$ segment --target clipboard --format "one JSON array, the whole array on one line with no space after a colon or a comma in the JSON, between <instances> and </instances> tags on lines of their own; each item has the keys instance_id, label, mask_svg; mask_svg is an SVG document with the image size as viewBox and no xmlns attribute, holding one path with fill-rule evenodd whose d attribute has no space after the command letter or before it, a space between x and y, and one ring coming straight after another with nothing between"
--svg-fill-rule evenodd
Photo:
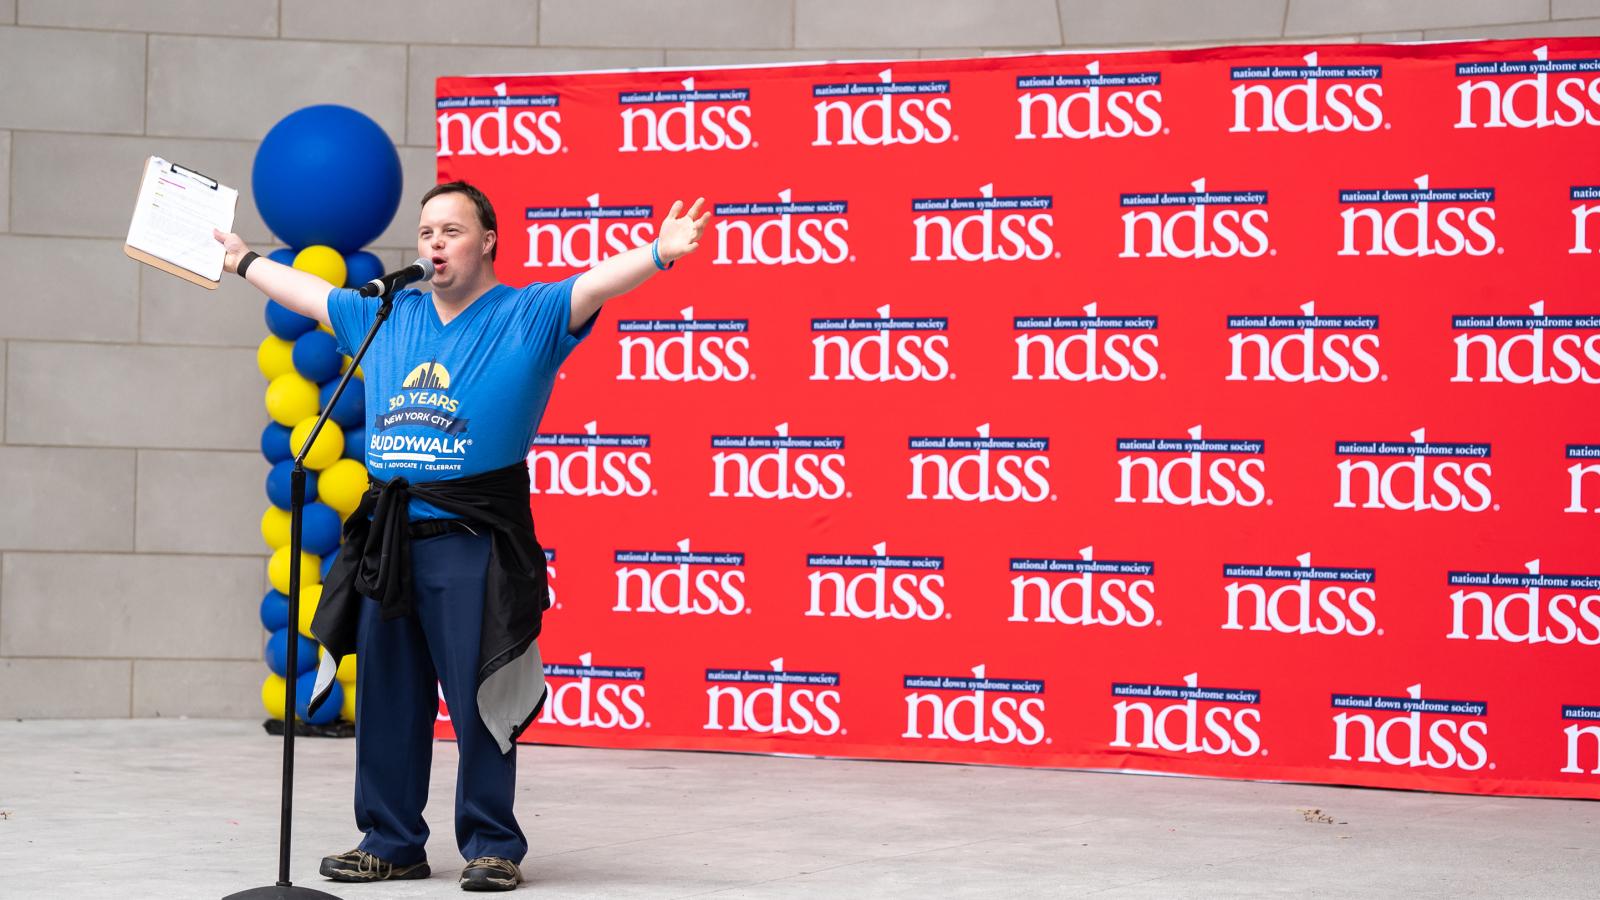
<instances>
[{"instance_id":1,"label":"clipboard","mask_svg":"<svg viewBox=\"0 0 1600 900\"><path fill-rule=\"evenodd\" d=\"M237 191L198 171L151 155L146 161L124 250L128 257L210 290L219 288L223 266L212 266L211 248L221 249L209 231L212 227L225 232L231 232L238 196ZM216 278L210 275L210 267L216 268Z\"/></svg>"}]
</instances>

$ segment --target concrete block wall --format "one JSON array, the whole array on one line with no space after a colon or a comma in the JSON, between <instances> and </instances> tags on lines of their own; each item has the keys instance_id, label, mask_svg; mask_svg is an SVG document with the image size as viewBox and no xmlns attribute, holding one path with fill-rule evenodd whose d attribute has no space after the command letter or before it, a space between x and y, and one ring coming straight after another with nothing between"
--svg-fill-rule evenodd
<instances>
[{"instance_id":1,"label":"concrete block wall","mask_svg":"<svg viewBox=\"0 0 1600 900\"><path fill-rule=\"evenodd\" d=\"M264 335L260 297L236 279L209 293L129 261L120 252L140 164L156 152L246 189L257 141L282 115L307 104L335 102L357 107L381 124L401 148L407 186L400 214L374 247L397 266L411 251L416 199L433 179L431 88L437 75L818 60L962 56L1042 49L1195 45L1284 41L1344 42L1600 34L1600 0L880 0L457 0L448 4L411 0L359 4L304 0L0 0L0 268L9 284L0 302L0 717L259 716L262 638L255 607L265 587L265 551L258 534L266 466L255 448L265 417L252 349ZM236 229L261 250L274 246L251 201L242 201Z\"/></svg>"}]
</instances>

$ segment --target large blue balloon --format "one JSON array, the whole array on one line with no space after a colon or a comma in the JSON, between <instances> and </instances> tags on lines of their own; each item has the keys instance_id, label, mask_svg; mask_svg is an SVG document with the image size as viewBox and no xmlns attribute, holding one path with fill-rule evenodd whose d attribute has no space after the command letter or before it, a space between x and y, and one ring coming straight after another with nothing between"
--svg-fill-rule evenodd
<instances>
[{"instance_id":1,"label":"large blue balloon","mask_svg":"<svg viewBox=\"0 0 1600 900\"><path fill-rule=\"evenodd\" d=\"M368 251L362 251L345 256L347 270L346 287L359 287L384 274L384 266L382 260L374 254Z\"/></svg>"},{"instance_id":2,"label":"large blue balloon","mask_svg":"<svg viewBox=\"0 0 1600 900\"><path fill-rule=\"evenodd\" d=\"M341 520L337 511L322 503L308 503L302 514L302 548L307 552L320 556L331 553L338 548L340 538Z\"/></svg>"},{"instance_id":3,"label":"large blue balloon","mask_svg":"<svg viewBox=\"0 0 1600 900\"><path fill-rule=\"evenodd\" d=\"M328 245L347 255L354 252L376 239L390 224L399 205L403 182L400 158L391 139L375 121L355 110L334 104L305 107L281 119L264 137L256 154L252 174L253 195L262 218L273 233L290 246Z\"/></svg>"},{"instance_id":4,"label":"large blue balloon","mask_svg":"<svg viewBox=\"0 0 1600 900\"><path fill-rule=\"evenodd\" d=\"M291 496L293 461L289 459L274 464L266 479L266 491L270 501L281 509L289 509L291 505ZM308 505L316 499L317 473L308 469L306 473L305 501Z\"/></svg>"},{"instance_id":5,"label":"large blue balloon","mask_svg":"<svg viewBox=\"0 0 1600 900\"><path fill-rule=\"evenodd\" d=\"M291 429L275 422L269 422L263 431L261 438L261 450L265 458L272 463L276 463L293 458L290 446Z\"/></svg>"},{"instance_id":6,"label":"large blue balloon","mask_svg":"<svg viewBox=\"0 0 1600 900\"><path fill-rule=\"evenodd\" d=\"M286 595L275 590L269 590L265 595L260 606L260 617L263 627L270 632L285 628L288 622L288 599Z\"/></svg>"},{"instance_id":7,"label":"large blue balloon","mask_svg":"<svg viewBox=\"0 0 1600 900\"><path fill-rule=\"evenodd\" d=\"M300 676L296 686L296 712L300 719L312 725L321 725L328 724L336 720L340 714L343 701L343 685L336 681L331 684L331 692L314 717L307 717L306 712L315 682L316 671L309 671Z\"/></svg>"},{"instance_id":8,"label":"large blue balloon","mask_svg":"<svg viewBox=\"0 0 1600 900\"><path fill-rule=\"evenodd\" d=\"M361 378L353 378L333 409L331 417L342 429L359 428L363 421L365 409L364 402L364 384ZM323 385L320 392L320 403L324 408L328 405L338 382L336 378Z\"/></svg>"},{"instance_id":9,"label":"large blue balloon","mask_svg":"<svg viewBox=\"0 0 1600 900\"><path fill-rule=\"evenodd\" d=\"M284 340L291 341L316 328L317 321L293 311L270 299L266 302L264 315L267 327L272 334Z\"/></svg>"},{"instance_id":10,"label":"large blue balloon","mask_svg":"<svg viewBox=\"0 0 1600 900\"><path fill-rule=\"evenodd\" d=\"M290 630L286 627L273 632L266 643L263 655L271 671L282 677L287 677L287 640ZM318 652L316 643L296 633L295 636L298 641L296 663L298 674L310 672L318 666Z\"/></svg>"},{"instance_id":11,"label":"large blue balloon","mask_svg":"<svg viewBox=\"0 0 1600 900\"><path fill-rule=\"evenodd\" d=\"M297 372L308 380L318 384L329 381L340 374L342 358L337 349L337 343L334 337L320 330L313 330L302 335L295 340L292 352L292 361Z\"/></svg>"},{"instance_id":12,"label":"large blue balloon","mask_svg":"<svg viewBox=\"0 0 1600 900\"><path fill-rule=\"evenodd\" d=\"M345 456L360 461L365 465L366 461L366 428L352 428L345 430Z\"/></svg>"},{"instance_id":13,"label":"large blue balloon","mask_svg":"<svg viewBox=\"0 0 1600 900\"><path fill-rule=\"evenodd\" d=\"M273 250L268 254L268 258L283 265L292 267L297 253L295 250L286 247Z\"/></svg>"}]
</instances>

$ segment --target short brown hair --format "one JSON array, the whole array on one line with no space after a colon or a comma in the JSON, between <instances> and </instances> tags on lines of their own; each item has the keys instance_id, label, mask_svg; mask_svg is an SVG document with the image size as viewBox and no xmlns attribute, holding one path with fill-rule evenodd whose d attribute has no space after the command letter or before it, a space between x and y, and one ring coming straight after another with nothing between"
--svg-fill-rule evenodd
<instances>
[{"instance_id":1,"label":"short brown hair","mask_svg":"<svg viewBox=\"0 0 1600 900\"><path fill-rule=\"evenodd\" d=\"M495 260L498 249L498 233L497 218L491 202L483 192L466 181L459 180L435 185L422 198L421 205L425 206L428 201L439 195L451 193L458 193L467 197L475 207L482 229L496 233L497 239L490 251L491 262Z\"/></svg>"}]
</instances>

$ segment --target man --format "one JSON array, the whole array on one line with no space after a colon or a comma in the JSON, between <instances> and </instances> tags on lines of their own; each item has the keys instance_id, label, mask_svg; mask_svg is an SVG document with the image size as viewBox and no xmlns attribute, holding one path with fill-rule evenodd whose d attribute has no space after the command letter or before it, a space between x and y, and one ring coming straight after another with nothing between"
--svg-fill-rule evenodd
<instances>
[{"instance_id":1,"label":"man","mask_svg":"<svg viewBox=\"0 0 1600 900\"><path fill-rule=\"evenodd\" d=\"M345 526L345 545L328 578L311 630L336 659L354 650L358 656L355 814L365 836L356 850L323 859L320 873L334 880L356 882L427 877L425 801L439 683L458 737L459 761L455 817L457 843L467 863L459 883L466 890L514 890L528 844L513 814L517 735L530 723L545 693L536 640L547 595L543 553L534 538L525 459L562 361L588 335L601 306L697 249L709 214L675 201L652 243L612 257L569 279L515 289L498 283L493 268L498 239L496 215L486 195L463 181L437 185L422 198L417 253L433 262L432 292L402 289L362 364L369 421L366 461L373 484ZM344 354L352 355L375 320L380 302L253 253L237 235L218 233L228 268L289 309L330 325Z\"/></svg>"}]
</instances>

